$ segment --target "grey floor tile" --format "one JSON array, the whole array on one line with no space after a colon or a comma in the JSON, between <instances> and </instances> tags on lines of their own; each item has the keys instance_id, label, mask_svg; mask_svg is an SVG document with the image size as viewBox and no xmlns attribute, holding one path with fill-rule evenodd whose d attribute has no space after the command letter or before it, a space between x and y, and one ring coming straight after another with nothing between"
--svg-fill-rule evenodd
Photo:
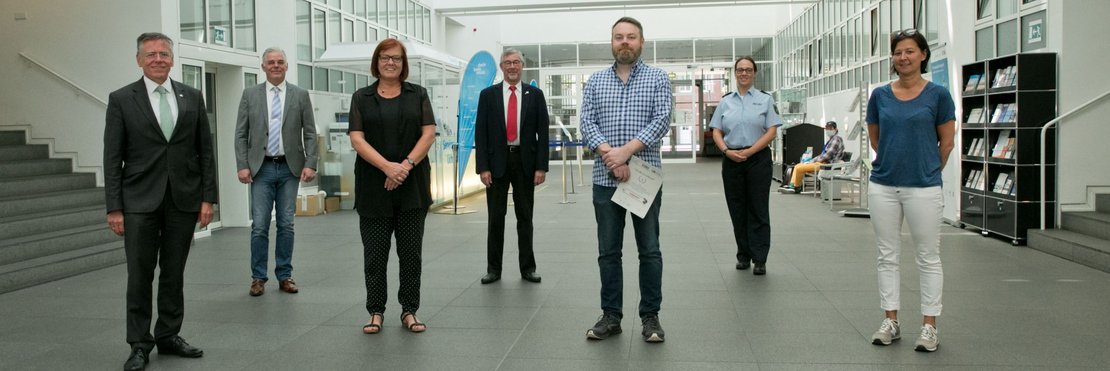
<instances>
[{"instance_id":1,"label":"grey floor tile","mask_svg":"<svg viewBox=\"0 0 1110 371\"><path fill-rule=\"evenodd\" d=\"M703 362L707 360L712 360L718 362L741 363L756 363L756 358L749 343L749 337L739 331L717 332L690 330L678 325L673 321L663 322L667 340L663 343L647 343L642 340L640 324L635 325L626 335L633 338L631 345L630 358L637 362L647 363L677 361Z\"/></svg>"},{"instance_id":2,"label":"grey floor tile","mask_svg":"<svg viewBox=\"0 0 1110 371\"><path fill-rule=\"evenodd\" d=\"M508 354L508 358L555 359L599 360L606 362L614 361L627 361L629 357L630 341L639 341L639 335L631 332L630 321L625 320L623 326L624 332L604 340L588 340L585 335L588 328L594 324L591 320L588 324L565 328L560 330L554 329L528 328L521 335Z\"/></svg>"},{"instance_id":3,"label":"grey floor tile","mask_svg":"<svg viewBox=\"0 0 1110 371\"><path fill-rule=\"evenodd\" d=\"M615 360L611 361L599 360L559 359L539 359L517 358L510 357L504 360L500 365L499 370L520 370L543 371L562 371L567 370L590 371L606 371L630 369L628 360Z\"/></svg>"},{"instance_id":4,"label":"grey floor tile","mask_svg":"<svg viewBox=\"0 0 1110 371\"><path fill-rule=\"evenodd\" d=\"M920 370L1110 369L1110 317L1104 314L1110 303L1110 275L1037 251L948 226L942 227L941 248L945 271L944 313L939 320L941 350L927 354L911 350L922 315L911 237L904 227L900 311L905 338L889 348L873 346L868 339L881 320L875 266L876 247L870 219L843 218L813 197L771 194L772 248L766 277L734 269L736 246L723 197L717 160L689 165L666 165L661 243L664 259L662 322L669 338L664 344L645 344L639 335L637 262L631 222L624 232L624 333L603 341L587 341L584 333L600 316L596 229L588 186L567 197L577 203L564 205L557 182L538 190L536 209L536 255L542 284L524 283L516 274L515 231L508 227L503 280L481 286L486 263L486 210L483 196L463 200L476 213L456 216L429 214L424 244L421 317L429 326L427 333L413 334L400 327L395 254L388 265L389 299L382 334L364 335L360 327L367 320L358 215L350 210L297 220L295 278L303 291L295 296L279 292L273 279L262 297L249 298L249 228L225 228L195 242L186 273L186 318L181 335L207 352L202 360L155 356L150 369L277 370L641 370ZM120 265L0 295L0 365L5 369L118 369L127 356L124 316L126 268Z\"/></svg>"}]
</instances>

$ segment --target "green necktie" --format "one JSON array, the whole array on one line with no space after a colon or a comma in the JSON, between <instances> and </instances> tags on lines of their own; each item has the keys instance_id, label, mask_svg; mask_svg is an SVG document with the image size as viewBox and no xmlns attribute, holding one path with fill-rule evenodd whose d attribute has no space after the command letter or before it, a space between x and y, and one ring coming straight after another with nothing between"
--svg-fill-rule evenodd
<instances>
[{"instance_id":1,"label":"green necktie","mask_svg":"<svg viewBox=\"0 0 1110 371\"><path fill-rule=\"evenodd\" d=\"M171 137L174 125L173 116L167 97L168 91L163 86L159 86L154 90L160 95L159 112L159 121L163 132L167 141Z\"/></svg>"}]
</instances>

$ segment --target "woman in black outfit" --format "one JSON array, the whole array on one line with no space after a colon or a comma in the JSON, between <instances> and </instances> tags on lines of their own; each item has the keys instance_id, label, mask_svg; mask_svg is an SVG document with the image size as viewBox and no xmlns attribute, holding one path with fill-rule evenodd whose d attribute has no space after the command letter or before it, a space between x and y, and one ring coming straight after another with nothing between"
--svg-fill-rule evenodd
<instances>
[{"instance_id":1,"label":"woman in black outfit","mask_svg":"<svg viewBox=\"0 0 1110 371\"><path fill-rule=\"evenodd\" d=\"M366 307L371 316L363 328L363 333L374 334L380 332L387 298L386 269L392 236L396 238L400 272L398 299L402 307L401 319L403 327L413 332L423 332L427 328L415 315L420 303L421 256L425 217L432 202L430 191L430 166L425 157L434 141L435 121L426 88L405 82L409 69L405 47L395 39L385 39L377 46L373 54L371 73L378 81L355 92L351 99L349 133L352 144L358 155L355 165L355 207L359 215L359 223L364 252L364 269L367 294Z\"/></svg>"}]
</instances>

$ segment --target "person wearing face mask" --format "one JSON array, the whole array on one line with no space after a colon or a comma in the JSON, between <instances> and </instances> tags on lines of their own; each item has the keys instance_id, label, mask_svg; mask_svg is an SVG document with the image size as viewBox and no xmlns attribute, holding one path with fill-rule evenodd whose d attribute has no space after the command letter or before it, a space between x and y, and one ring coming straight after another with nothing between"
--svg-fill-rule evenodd
<instances>
[{"instance_id":1,"label":"person wearing face mask","mask_svg":"<svg viewBox=\"0 0 1110 371\"><path fill-rule=\"evenodd\" d=\"M782 189L782 193L800 193L802 188L801 184L805 174L817 171L822 165L838 161L842 156L844 149L844 145L842 137L838 135L837 124L835 121L830 121L825 124L825 134L827 141L824 146L821 154L804 163L796 164L793 168L791 179L789 183L783 185Z\"/></svg>"}]
</instances>

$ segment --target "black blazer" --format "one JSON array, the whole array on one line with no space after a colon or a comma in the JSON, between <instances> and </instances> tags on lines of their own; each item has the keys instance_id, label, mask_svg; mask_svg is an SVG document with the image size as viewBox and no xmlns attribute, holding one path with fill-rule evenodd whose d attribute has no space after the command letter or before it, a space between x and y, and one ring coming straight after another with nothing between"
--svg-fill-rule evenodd
<instances>
[{"instance_id":1,"label":"black blazer","mask_svg":"<svg viewBox=\"0 0 1110 371\"><path fill-rule=\"evenodd\" d=\"M506 171L508 150L507 145L503 83L498 83L481 91L476 114L475 138L476 166L477 174L489 170L493 177L503 177ZM548 171L549 146L549 118L546 101L542 89L523 83L519 98L521 114L518 133L523 169L526 175L538 170Z\"/></svg>"},{"instance_id":2,"label":"black blazer","mask_svg":"<svg viewBox=\"0 0 1110 371\"><path fill-rule=\"evenodd\" d=\"M176 81L171 82L180 112L170 139L165 138L151 105L143 79L110 93L106 116L104 136L104 173L107 212L122 210L126 212L152 212L158 208L166 195L167 183L172 191L171 197L178 210L186 212L199 212L202 201L216 203L218 195L212 138L204 102L200 92Z\"/></svg>"}]
</instances>

